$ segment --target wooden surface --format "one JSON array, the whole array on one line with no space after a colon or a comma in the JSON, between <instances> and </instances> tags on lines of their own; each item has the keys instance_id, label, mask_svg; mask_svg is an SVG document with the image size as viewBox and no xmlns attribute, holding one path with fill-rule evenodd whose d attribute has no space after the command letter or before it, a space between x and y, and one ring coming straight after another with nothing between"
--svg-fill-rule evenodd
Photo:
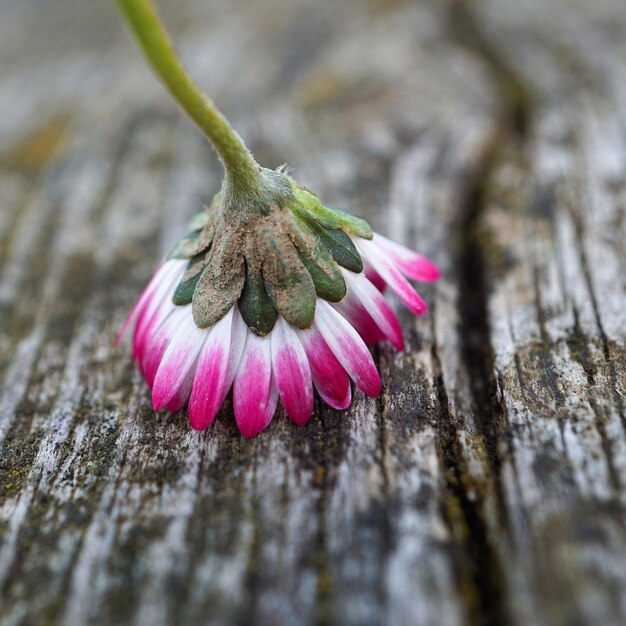
<instances>
[{"instance_id":1,"label":"wooden surface","mask_svg":"<svg viewBox=\"0 0 626 626\"><path fill-rule=\"evenodd\" d=\"M328 203L362 213L381 231L433 257L444 271L440 284L422 291L433 312L419 321L403 313L408 349L375 348L385 391L379 400L356 393L353 408L341 414L319 405L308 427L298 430L282 414L253 442L239 437L228 405L208 432L193 433L183 415L154 414L148 392L124 349L113 349L112 340L159 257L183 231L186 219L219 188L221 173L212 152L172 104L142 62L109 2L6 0L0 10L0 624L176 624L603 625L626 624L625 268L626 264L626 15L622 0L486 0L473 4L399 0L252 0L161 3L192 73L230 117L264 166L288 163L302 183L317 190Z\"/></svg>"}]
</instances>

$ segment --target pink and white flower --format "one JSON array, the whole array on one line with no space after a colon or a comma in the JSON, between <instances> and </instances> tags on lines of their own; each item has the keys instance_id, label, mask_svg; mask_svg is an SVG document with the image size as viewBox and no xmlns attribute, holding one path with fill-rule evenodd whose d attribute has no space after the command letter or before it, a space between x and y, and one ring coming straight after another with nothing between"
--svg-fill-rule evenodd
<instances>
[{"instance_id":1,"label":"pink and white flower","mask_svg":"<svg viewBox=\"0 0 626 626\"><path fill-rule=\"evenodd\" d=\"M368 396L378 396L381 389L380 377L367 345L388 339L399 351L404 347L400 322L382 292L387 285L414 314L421 315L427 311L427 306L406 278L428 282L437 280L440 272L430 260L376 233L370 241L354 236L352 240L363 260L364 272L357 273L341 268L346 285L346 296L338 304L317 298L313 323L308 329L295 328L280 315L271 332L262 337L251 331L243 320L236 303L215 325L201 330L194 324L191 304L176 306L172 297L185 272L187 260L172 259L161 264L133 309L118 338L118 343L133 323L132 355L151 390L154 410L166 408L175 413L187 405L190 424L195 430L204 430L210 425L231 388L235 418L239 429L245 437L252 437L267 427L275 413L279 399L290 418L298 425L306 425L313 411L315 387L322 400L335 409L346 409L352 400L350 380Z\"/></svg>"},{"instance_id":2,"label":"pink and white flower","mask_svg":"<svg viewBox=\"0 0 626 626\"><path fill-rule=\"evenodd\" d=\"M149 0L122 0L118 3L147 58L174 98L198 125L219 155L225 174L223 184L209 206L192 218L188 231L159 268L129 316L118 341L133 323L133 356L152 391L153 408L178 411L188 404L191 427L201 431L210 425L231 388L235 418L242 435L252 437L268 426L280 400L287 413L298 426L308 422L314 407L314 388L329 406L343 410L351 403L351 381L367 395L378 396L382 384L367 345L386 339L401 350L404 342L399 322L382 293L388 285L411 311L421 316L428 308L407 279L434 281L440 273L430 260L373 232L367 221L349 212L324 205L314 192L298 184L284 165L274 170L260 166L210 98L204 97L185 70Z\"/></svg>"}]
</instances>

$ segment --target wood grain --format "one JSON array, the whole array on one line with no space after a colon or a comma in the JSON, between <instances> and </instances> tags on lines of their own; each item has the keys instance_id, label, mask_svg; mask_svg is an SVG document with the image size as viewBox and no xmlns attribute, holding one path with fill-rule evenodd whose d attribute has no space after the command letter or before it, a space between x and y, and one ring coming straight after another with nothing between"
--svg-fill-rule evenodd
<instances>
[{"instance_id":1,"label":"wood grain","mask_svg":"<svg viewBox=\"0 0 626 626\"><path fill-rule=\"evenodd\" d=\"M219 187L221 174L214 155L148 72L110 4L21 0L0 8L0 624L360 624L515 624L623 624L626 620L625 208L626 204L626 13L618 0L588 3L499 0L439 3L380 0L308 3L302 0L161 3L187 65L267 167L288 163L302 183L315 189L327 202L365 215L376 229L433 257L444 271L441 282L421 290L432 311L421 320L402 313L408 348L401 354L382 344L374 352L383 380L383 395L375 400L356 392L353 407L341 413L319 404L308 427L298 429L280 412L268 430L250 442L238 436L229 404L206 433L191 432L184 416L152 412L148 392L125 349L114 349L111 341L160 257L182 233L187 220Z\"/></svg>"}]
</instances>

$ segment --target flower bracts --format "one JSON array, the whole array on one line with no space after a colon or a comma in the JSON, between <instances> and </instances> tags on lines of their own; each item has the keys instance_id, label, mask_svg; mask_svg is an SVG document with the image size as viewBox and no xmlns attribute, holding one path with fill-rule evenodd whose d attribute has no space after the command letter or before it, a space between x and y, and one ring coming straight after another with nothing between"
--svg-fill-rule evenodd
<instances>
[{"instance_id":1,"label":"flower bracts","mask_svg":"<svg viewBox=\"0 0 626 626\"><path fill-rule=\"evenodd\" d=\"M216 196L211 206L192 220L189 233L172 251L170 258L188 259L187 268L173 296L176 305L192 304L194 320L199 328L211 327L237 302L244 321L256 335L265 336L272 330L279 315L295 327L302 329L310 327L313 321L317 297L336 304L346 296L346 284L340 268L360 273L363 268L361 257L351 237L372 238L371 228L364 220L340 211L327 208L310 192L289 179L292 189L280 205L271 205L264 213L243 211L233 215L221 211L221 195Z\"/></svg>"}]
</instances>

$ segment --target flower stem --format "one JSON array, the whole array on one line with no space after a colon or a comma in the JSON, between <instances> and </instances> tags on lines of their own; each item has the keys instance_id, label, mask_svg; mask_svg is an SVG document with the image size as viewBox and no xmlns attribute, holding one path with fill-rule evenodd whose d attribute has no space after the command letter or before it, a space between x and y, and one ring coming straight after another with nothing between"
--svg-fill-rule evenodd
<instances>
[{"instance_id":1,"label":"flower stem","mask_svg":"<svg viewBox=\"0 0 626 626\"><path fill-rule=\"evenodd\" d=\"M201 92L183 66L168 35L163 26L151 0L116 0L122 12L152 67L176 100L197 124L213 145L225 169L227 182L230 187L239 191L256 193L261 182L260 168L238 134L233 130L227 120L208 97Z\"/></svg>"}]
</instances>

